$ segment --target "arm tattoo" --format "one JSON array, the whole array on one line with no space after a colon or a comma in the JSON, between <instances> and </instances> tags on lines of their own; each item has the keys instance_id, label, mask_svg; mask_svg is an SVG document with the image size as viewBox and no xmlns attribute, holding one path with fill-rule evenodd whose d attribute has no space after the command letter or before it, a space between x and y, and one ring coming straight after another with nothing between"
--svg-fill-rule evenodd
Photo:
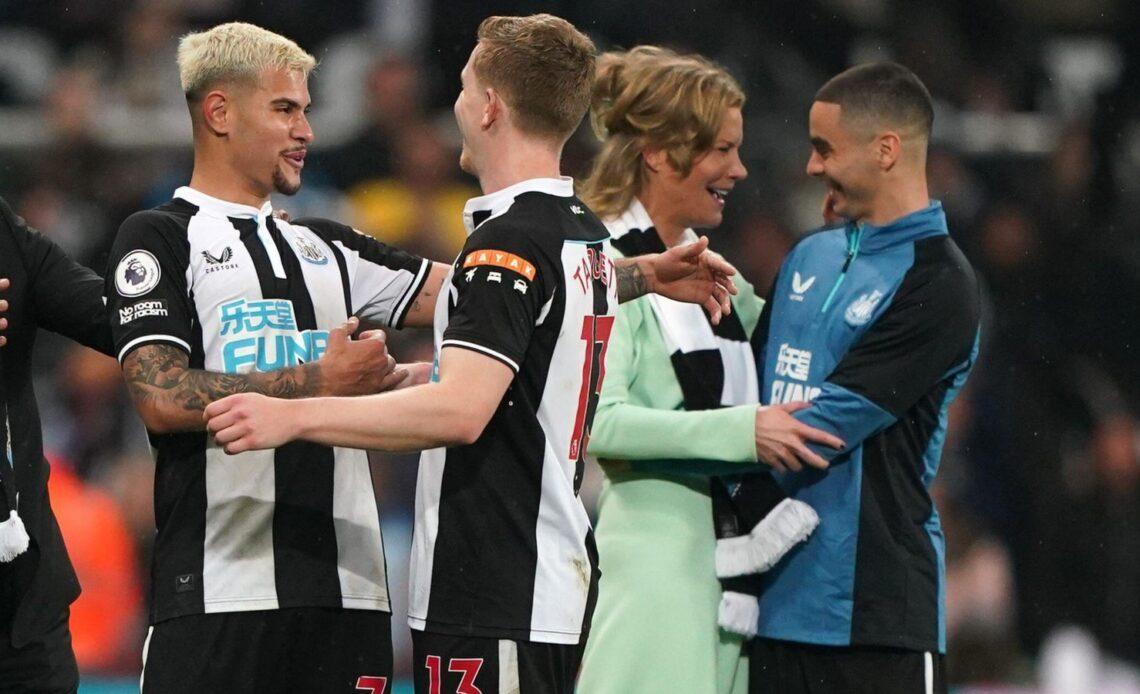
<instances>
[{"instance_id":1,"label":"arm tattoo","mask_svg":"<svg viewBox=\"0 0 1140 694\"><path fill-rule=\"evenodd\" d=\"M435 303L435 295L431 282L427 280L414 300L411 307L408 312L411 313L417 313L422 310L425 306L429 307L434 310Z\"/></svg>"},{"instance_id":2,"label":"arm tattoo","mask_svg":"<svg viewBox=\"0 0 1140 694\"><path fill-rule=\"evenodd\" d=\"M172 405L179 410L199 414L211 402L229 395L246 392L254 392L281 398L297 398L317 395L322 374L318 363L313 363L267 373L233 374L218 373L188 368L189 356L183 351L168 344L150 344L133 350L124 361L123 368L128 387L136 404Z\"/></svg>"},{"instance_id":3,"label":"arm tattoo","mask_svg":"<svg viewBox=\"0 0 1140 694\"><path fill-rule=\"evenodd\" d=\"M615 261L615 273L617 281L619 303L635 299L649 292L648 281L635 259L628 262L619 263Z\"/></svg>"}]
</instances>

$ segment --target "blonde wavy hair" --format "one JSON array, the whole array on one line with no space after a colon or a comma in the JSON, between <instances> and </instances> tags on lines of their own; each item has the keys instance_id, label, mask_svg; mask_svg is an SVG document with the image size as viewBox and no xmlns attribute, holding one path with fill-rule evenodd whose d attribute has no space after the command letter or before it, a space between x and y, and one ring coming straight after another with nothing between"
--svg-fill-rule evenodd
<instances>
[{"instance_id":1,"label":"blonde wavy hair","mask_svg":"<svg viewBox=\"0 0 1140 694\"><path fill-rule=\"evenodd\" d=\"M700 55L684 55L657 46L639 46L627 51L606 53L599 57L590 110L591 126L603 145L581 187L580 196L603 220L623 213L646 184L641 152L649 146L664 149L671 165L683 175L687 175L698 156L712 148L727 110L744 106L745 96L737 81L721 67Z\"/></svg>"},{"instance_id":2,"label":"blonde wavy hair","mask_svg":"<svg viewBox=\"0 0 1140 694\"><path fill-rule=\"evenodd\" d=\"M182 88L189 102L203 98L207 89L222 83L238 81L255 84L265 68L299 70L307 77L317 64L315 58L289 39L252 24L233 22L216 26L206 31L189 34L181 38L177 54L177 60Z\"/></svg>"}]
</instances>

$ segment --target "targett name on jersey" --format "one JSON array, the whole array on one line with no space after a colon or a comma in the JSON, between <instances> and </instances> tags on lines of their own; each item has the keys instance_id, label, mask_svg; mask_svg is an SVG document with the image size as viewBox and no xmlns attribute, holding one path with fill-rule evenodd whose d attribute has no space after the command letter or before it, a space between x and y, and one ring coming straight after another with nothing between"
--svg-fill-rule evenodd
<instances>
[{"instance_id":1,"label":"targett name on jersey","mask_svg":"<svg viewBox=\"0 0 1140 694\"><path fill-rule=\"evenodd\" d=\"M320 330L298 331L292 301L279 299L255 300L238 299L224 304L219 309L221 325L220 335L223 339L222 355L224 370L228 373L244 373L252 369L263 372L289 367L319 359L327 349L328 331Z\"/></svg>"}]
</instances>

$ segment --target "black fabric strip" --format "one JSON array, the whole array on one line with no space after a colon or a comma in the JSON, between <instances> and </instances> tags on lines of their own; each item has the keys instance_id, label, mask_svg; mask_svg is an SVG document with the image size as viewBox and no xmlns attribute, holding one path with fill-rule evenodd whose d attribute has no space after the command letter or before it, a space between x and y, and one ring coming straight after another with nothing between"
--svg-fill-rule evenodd
<instances>
[{"instance_id":1,"label":"black fabric strip","mask_svg":"<svg viewBox=\"0 0 1140 694\"><path fill-rule=\"evenodd\" d=\"M275 450L275 500L273 524L273 538L276 588L279 607L310 606L327 598L328 606L341 607L335 527L332 519L334 453L332 448L298 440ZM297 255L286 241L270 217L266 224L280 257L286 276L283 280L274 276L268 255L257 233L257 220L231 219L253 259L264 298L291 300L297 331L317 330L314 308ZM265 345L265 349L276 349L276 345Z\"/></svg>"},{"instance_id":2,"label":"black fabric strip","mask_svg":"<svg viewBox=\"0 0 1140 694\"><path fill-rule=\"evenodd\" d=\"M342 251L336 244L326 239L327 246L329 246L337 263L340 275L345 304L346 317L354 315L354 308L352 304L351 287L351 282L348 273L346 260Z\"/></svg>"},{"instance_id":3,"label":"black fabric strip","mask_svg":"<svg viewBox=\"0 0 1140 694\"><path fill-rule=\"evenodd\" d=\"M398 306L403 302L403 308L397 315L393 315L391 322L392 327L399 329L403 327L406 318L418 295L425 285L431 273L432 268L429 260L427 267L423 269L422 275L414 283L395 305Z\"/></svg>"},{"instance_id":4,"label":"black fabric strip","mask_svg":"<svg viewBox=\"0 0 1140 694\"><path fill-rule=\"evenodd\" d=\"M258 229L257 220L248 218L237 218L231 217L228 221L238 230L240 239L251 256L261 289L263 297L267 298L276 297L279 291L270 259L258 235Z\"/></svg>"},{"instance_id":5,"label":"black fabric strip","mask_svg":"<svg viewBox=\"0 0 1140 694\"><path fill-rule=\"evenodd\" d=\"M681 388L684 400L684 409L690 411L717 409L722 407L721 399L725 376L723 362L720 351L715 349L690 352L677 351L670 355L672 366Z\"/></svg>"},{"instance_id":6,"label":"black fabric strip","mask_svg":"<svg viewBox=\"0 0 1140 694\"><path fill-rule=\"evenodd\" d=\"M659 253L667 250L654 227L650 227L644 230L632 229L622 236L611 240L611 244L627 258L650 253Z\"/></svg>"}]
</instances>

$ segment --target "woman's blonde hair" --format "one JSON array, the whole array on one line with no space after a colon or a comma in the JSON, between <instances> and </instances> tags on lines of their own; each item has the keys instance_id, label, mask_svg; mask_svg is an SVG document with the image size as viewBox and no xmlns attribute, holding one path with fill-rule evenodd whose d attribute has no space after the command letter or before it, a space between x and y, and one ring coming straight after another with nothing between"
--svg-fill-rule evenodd
<instances>
[{"instance_id":1,"label":"woman's blonde hair","mask_svg":"<svg viewBox=\"0 0 1140 694\"><path fill-rule=\"evenodd\" d=\"M652 46L639 46L627 51L604 53L599 59L590 112L592 126L603 145L581 190L581 198L603 219L621 215L645 184L641 153L649 146L665 149L670 164L683 175L688 174L697 156L712 148L726 112L743 106L746 97L736 80L718 65L699 55L681 55L668 49Z\"/></svg>"},{"instance_id":2,"label":"woman's blonde hair","mask_svg":"<svg viewBox=\"0 0 1140 694\"><path fill-rule=\"evenodd\" d=\"M299 70L307 77L316 64L314 57L299 47L294 41L252 24L233 22L216 26L206 31L186 35L180 40L177 56L181 85L188 100L195 101L203 97L207 89L220 83L239 81L255 84L265 68Z\"/></svg>"}]
</instances>

